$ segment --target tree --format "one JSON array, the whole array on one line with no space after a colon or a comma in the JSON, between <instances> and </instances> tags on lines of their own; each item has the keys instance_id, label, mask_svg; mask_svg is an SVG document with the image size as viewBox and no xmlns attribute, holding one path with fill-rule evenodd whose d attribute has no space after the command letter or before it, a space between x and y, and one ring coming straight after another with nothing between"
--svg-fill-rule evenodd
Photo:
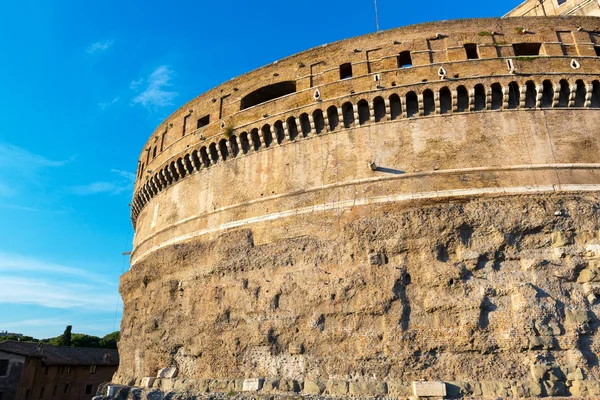
<instances>
[{"instance_id":1,"label":"tree","mask_svg":"<svg viewBox=\"0 0 600 400\"><path fill-rule=\"evenodd\" d=\"M101 338L99 343L101 348L113 349L117 349L117 343L120 339L120 333L121 332L117 331L106 335L102 338Z\"/></svg>"},{"instance_id":2,"label":"tree","mask_svg":"<svg viewBox=\"0 0 600 400\"><path fill-rule=\"evenodd\" d=\"M72 332L72 327L71 325L67 325L63 334L61 338L60 339L60 345L63 346L67 347L71 347L72 341L72 337L71 330Z\"/></svg>"}]
</instances>

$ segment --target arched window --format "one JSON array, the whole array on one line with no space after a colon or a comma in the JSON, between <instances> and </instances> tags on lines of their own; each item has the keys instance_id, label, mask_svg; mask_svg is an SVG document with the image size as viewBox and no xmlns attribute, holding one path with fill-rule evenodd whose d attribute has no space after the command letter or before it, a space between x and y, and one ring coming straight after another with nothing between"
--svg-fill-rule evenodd
<instances>
[{"instance_id":1,"label":"arched window","mask_svg":"<svg viewBox=\"0 0 600 400\"><path fill-rule=\"evenodd\" d=\"M240 135L240 141L242 149L243 154L247 154L250 150L251 146L250 141L248 137L248 133L246 132L242 132Z\"/></svg>"},{"instance_id":2,"label":"arched window","mask_svg":"<svg viewBox=\"0 0 600 400\"><path fill-rule=\"evenodd\" d=\"M286 122L290 139L292 141L296 139L298 135L298 128L297 126L295 117L289 117Z\"/></svg>"},{"instance_id":3,"label":"arched window","mask_svg":"<svg viewBox=\"0 0 600 400\"><path fill-rule=\"evenodd\" d=\"M229 139L230 146L231 148L232 156L236 158L239 153L239 149L236 136L234 135L232 135Z\"/></svg>"},{"instance_id":4,"label":"arched window","mask_svg":"<svg viewBox=\"0 0 600 400\"><path fill-rule=\"evenodd\" d=\"M592 84L592 94L590 107L596 108L600 108L600 83L598 80L594 80Z\"/></svg>"},{"instance_id":5,"label":"arched window","mask_svg":"<svg viewBox=\"0 0 600 400\"><path fill-rule=\"evenodd\" d=\"M186 154L184 157L183 161L184 161L185 170L191 174L194 168L191 161L191 156L190 154Z\"/></svg>"},{"instance_id":6,"label":"arched window","mask_svg":"<svg viewBox=\"0 0 600 400\"><path fill-rule=\"evenodd\" d=\"M432 90L428 89L426 89L423 93L423 99L424 115L429 115L434 114L435 110L435 105L434 96Z\"/></svg>"},{"instance_id":7,"label":"arched window","mask_svg":"<svg viewBox=\"0 0 600 400\"><path fill-rule=\"evenodd\" d=\"M170 172L172 176L174 181L178 181L180 177L180 175L175 163L174 161L170 163Z\"/></svg>"},{"instance_id":8,"label":"arched window","mask_svg":"<svg viewBox=\"0 0 600 400\"><path fill-rule=\"evenodd\" d=\"M210 160L208 154L207 149L204 145L200 150L200 154L202 162L206 168L207 167L210 165Z\"/></svg>"},{"instance_id":9,"label":"arched window","mask_svg":"<svg viewBox=\"0 0 600 400\"><path fill-rule=\"evenodd\" d=\"M576 83L576 93L574 105L576 107L584 107L585 105L586 92L587 92L585 84L582 80L577 80Z\"/></svg>"},{"instance_id":10,"label":"arched window","mask_svg":"<svg viewBox=\"0 0 600 400\"><path fill-rule=\"evenodd\" d=\"M416 93L413 91L411 91L406 94L406 109L407 115L408 117L412 117L418 114L418 99Z\"/></svg>"},{"instance_id":11,"label":"arched window","mask_svg":"<svg viewBox=\"0 0 600 400\"><path fill-rule=\"evenodd\" d=\"M194 167L197 171L200 171L201 169L201 162L198 150L194 150L191 155L191 159Z\"/></svg>"},{"instance_id":12,"label":"arched window","mask_svg":"<svg viewBox=\"0 0 600 400\"><path fill-rule=\"evenodd\" d=\"M542 92L541 107L543 108L547 108L552 107L553 102L554 98L554 88L552 83L548 80L544 80L542 85L543 87Z\"/></svg>"},{"instance_id":13,"label":"arched window","mask_svg":"<svg viewBox=\"0 0 600 400\"><path fill-rule=\"evenodd\" d=\"M228 157L229 159L229 152L227 146L227 141L226 139L222 139L219 143L219 149L223 160L227 160Z\"/></svg>"},{"instance_id":14,"label":"arched window","mask_svg":"<svg viewBox=\"0 0 600 400\"><path fill-rule=\"evenodd\" d=\"M209 145L209 155L212 163L215 164L219 161L219 156L217 150L216 144L214 142Z\"/></svg>"},{"instance_id":15,"label":"arched window","mask_svg":"<svg viewBox=\"0 0 600 400\"><path fill-rule=\"evenodd\" d=\"M184 167L182 158L179 158L176 163L176 168L180 175L180 178L182 178L186 176L186 170Z\"/></svg>"},{"instance_id":16,"label":"arched window","mask_svg":"<svg viewBox=\"0 0 600 400\"><path fill-rule=\"evenodd\" d=\"M448 87L443 87L440 91L439 93L440 97L440 112L441 114L445 114L451 112L452 106L452 98L451 93Z\"/></svg>"},{"instance_id":17,"label":"arched window","mask_svg":"<svg viewBox=\"0 0 600 400\"><path fill-rule=\"evenodd\" d=\"M362 99L357 103L359 118L359 125L362 125L366 123L370 120L370 112L369 108L368 103L366 100Z\"/></svg>"},{"instance_id":18,"label":"arched window","mask_svg":"<svg viewBox=\"0 0 600 400\"><path fill-rule=\"evenodd\" d=\"M315 128L316 134L320 134L323 130L325 126L325 124L322 110L318 109L317 109L315 110L314 110L312 115Z\"/></svg>"},{"instance_id":19,"label":"arched window","mask_svg":"<svg viewBox=\"0 0 600 400\"><path fill-rule=\"evenodd\" d=\"M169 166L165 166L165 167L163 170L163 175L165 176L168 183L169 184L173 183L173 179L174 181L172 174L168 171L170 170Z\"/></svg>"},{"instance_id":20,"label":"arched window","mask_svg":"<svg viewBox=\"0 0 600 400\"><path fill-rule=\"evenodd\" d=\"M310 134L311 130L311 126L308 114L304 113L302 114L301 114L299 118L300 122L300 125L303 137L307 137Z\"/></svg>"},{"instance_id":21,"label":"arched window","mask_svg":"<svg viewBox=\"0 0 600 400\"><path fill-rule=\"evenodd\" d=\"M386 114L386 110L385 103L382 97L378 96L373 101L373 106L375 117L375 122L378 122L384 119Z\"/></svg>"},{"instance_id":22,"label":"arched window","mask_svg":"<svg viewBox=\"0 0 600 400\"><path fill-rule=\"evenodd\" d=\"M277 120L273 125L275 130L277 143L280 144L285 140L285 133L282 121Z\"/></svg>"},{"instance_id":23,"label":"arched window","mask_svg":"<svg viewBox=\"0 0 600 400\"><path fill-rule=\"evenodd\" d=\"M462 85L457 88L457 108L458 112L464 112L468 110L469 106L469 95L467 90L464 85L463 87Z\"/></svg>"},{"instance_id":24,"label":"arched window","mask_svg":"<svg viewBox=\"0 0 600 400\"><path fill-rule=\"evenodd\" d=\"M265 147L267 148L272 144L273 140L270 128L270 125L266 124L262 127L261 131L264 142Z\"/></svg>"},{"instance_id":25,"label":"arched window","mask_svg":"<svg viewBox=\"0 0 600 400\"><path fill-rule=\"evenodd\" d=\"M500 84L496 82L496 83L492 84L491 87L492 92L491 105L491 109L494 110L501 109L503 104L503 97L502 88Z\"/></svg>"},{"instance_id":26,"label":"arched window","mask_svg":"<svg viewBox=\"0 0 600 400\"><path fill-rule=\"evenodd\" d=\"M338 111L336 106L331 106L327 109L327 113L329 125L329 129L330 131L334 131L339 124L339 120Z\"/></svg>"},{"instance_id":27,"label":"arched window","mask_svg":"<svg viewBox=\"0 0 600 400\"><path fill-rule=\"evenodd\" d=\"M349 102L347 102L342 105L342 110L344 126L345 128L349 128L353 125L354 121L354 114L353 105Z\"/></svg>"},{"instance_id":28,"label":"arched window","mask_svg":"<svg viewBox=\"0 0 600 400\"><path fill-rule=\"evenodd\" d=\"M568 107L569 100L570 94L570 89L569 85L567 81L563 79L563 80L560 81L560 90L559 94L558 107Z\"/></svg>"},{"instance_id":29,"label":"arched window","mask_svg":"<svg viewBox=\"0 0 600 400\"><path fill-rule=\"evenodd\" d=\"M518 83L513 81L509 83L509 91L508 108L511 109L515 109L519 107L520 99L520 93Z\"/></svg>"},{"instance_id":30,"label":"arched window","mask_svg":"<svg viewBox=\"0 0 600 400\"><path fill-rule=\"evenodd\" d=\"M535 83L530 80L526 82L526 86L525 107L528 108L535 108L536 104L537 92Z\"/></svg>"},{"instance_id":31,"label":"arched window","mask_svg":"<svg viewBox=\"0 0 600 400\"><path fill-rule=\"evenodd\" d=\"M474 89L475 89L474 98L474 110L476 111L480 111L485 109L486 101L485 87L481 84L477 84Z\"/></svg>"},{"instance_id":32,"label":"arched window","mask_svg":"<svg viewBox=\"0 0 600 400\"><path fill-rule=\"evenodd\" d=\"M389 97L390 105L390 120L394 120L400 116L402 111L401 108L401 103L400 98L397 94L393 94Z\"/></svg>"},{"instance_id":33,"label":"arched window","mask_svg":"<svg viewBox=\"0 0 600 400\"><path fill-rule=\"evenodd\" d=\"M252 144L253 149L256 151L261 147L261 143L259 133L258 135L258 130L257 128L253 128L250 133L250 137Z\"/></svg>"}]
</instances>

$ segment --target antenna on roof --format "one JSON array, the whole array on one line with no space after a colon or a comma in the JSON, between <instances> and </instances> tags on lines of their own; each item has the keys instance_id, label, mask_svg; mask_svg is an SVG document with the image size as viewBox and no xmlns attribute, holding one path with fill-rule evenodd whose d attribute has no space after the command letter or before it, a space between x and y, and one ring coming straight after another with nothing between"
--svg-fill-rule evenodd
<instances>
[{"instance_id":1,"label":"antenna on roof","mask_svg":"<svg viewBox=\"0 0 600 400\"><path fill-rule=\"evenodd\" d=\"M376 31L379 32L378 12L377 4L377 0L374 0L375 13Z\"/></svg>"}]
</instances>

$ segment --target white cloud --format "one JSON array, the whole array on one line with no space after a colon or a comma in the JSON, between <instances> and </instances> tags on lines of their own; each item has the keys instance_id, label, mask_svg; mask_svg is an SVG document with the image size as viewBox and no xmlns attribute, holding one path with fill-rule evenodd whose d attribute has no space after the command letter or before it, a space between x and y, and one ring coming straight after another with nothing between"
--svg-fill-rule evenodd
<instances>
[{"instance_id":1,"label":"white cloud","mask_svg":"<svg viewBox=\"0 0 600 400\"><path fill-rule=\"evenodd\" d=\"M112 169L111 172L119 175L122 179L110 181L97 181L84 185L75 186L70 189L73 194L84 196L86 195L103 194L117 195L123 192L131 190L135 181L135 174L125 171Z\"/></svg>"},{"instance_id":2,"label":"white cloud","mask_svg":"<svg viewBox=\"0 0 600 400\"><path fill-rule=\"evenodd\" d=\"M93 43L87 47L86 52L88 54L94 54L100 52L106 51L108 49L114 44L114 40L107 40L103 41L100 41Z\"/></svg>"},{"instance_id":3,"label":"white cloud","mask_svg":"<svg viewBox=\"0 0 600 400\"><path fill-rule=\"evenodd\" d=\"M102 102L98 103L98 106L103 110L107 108L109 106L116 103L121 99L118 96L107 102Z\"/></svg>"},{"instance_id":4,"label":"white cloud","mask_svg":"<svg viewBox=\"0 0 600 400\"><path fill-rule=\"evenodd\" d=\"M172 104L172 100L179 94L174 91L168 91L164 89L173 85L170 82L174 75L174 72L166 66L160 66L153 71L146 79L131 82L130 86L134 91L140 91L137 89L145 83L145 89L135 97L132 101L133 104L140 104L147 108L153 108L164 107Z\"/></svg>"},{"instance_id":5,"label":"white cloud","mask_svg":"<svg viewBox=\"0 0 600 400\"><path fill-rule=\"evenodd\" d=\"M23 255L0 251L0 280L3 286L0 292L0 304L33 304L45 307L66 309L79 308L87 310L110 311L116 303L118 282L105 276L83 269L66 266L38 259Z\"/></svg>"},{"instance_id":6,"label":"white cloud","mask_svg":"<svg viewBox=\"0 0 600 400\"><path fill-rule=\"evenodd\" d=\"M62 309L79 308L100 311L109 311L113 309L116 301L115 293L109 293L101 288L93 285L68 283L63 280L47 280L0 275L2 279L3 288L0 292L0 303L17 304L33 304L45 307Z\"/></svg>"}]
</instances>

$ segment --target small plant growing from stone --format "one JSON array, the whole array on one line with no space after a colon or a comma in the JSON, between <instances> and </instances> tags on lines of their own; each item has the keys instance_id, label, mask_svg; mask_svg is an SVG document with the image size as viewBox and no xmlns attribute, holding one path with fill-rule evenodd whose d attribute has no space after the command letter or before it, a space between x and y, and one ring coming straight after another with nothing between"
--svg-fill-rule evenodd
<instances>
[{"instance_id":1,"label":"small plant growing from stone","mask_svg":"<svg viewBox=\"0 0 600 400\"><path fill-rule=\"evenodd\" d=\"M477 34L480 36L485 37L489 37L493 36L492 32L486 31L482 31Z\"/></svg>"},{"instance_id":2,"label":"small plant growing from stone","mask_svg":"<svg viewBox=\"0 0 600 400\"><path fill-rule=\"evenodd\" d=\"M526 33L526 29L523 27L515 27L515 31L517 34L521 34L522 35Z\"/></svg>"},{"instance_id":3,"label":"small plant growing from stone","mask_svg":"<svg viewBox=\"0 0 600 400\"><path fill-rule=\"evenodd\" d=\"M233 127L229 125L227 126L225 126L224 129L223 134L226 139L230 139L233 134Z\"/></svg>"}]
</instances>

